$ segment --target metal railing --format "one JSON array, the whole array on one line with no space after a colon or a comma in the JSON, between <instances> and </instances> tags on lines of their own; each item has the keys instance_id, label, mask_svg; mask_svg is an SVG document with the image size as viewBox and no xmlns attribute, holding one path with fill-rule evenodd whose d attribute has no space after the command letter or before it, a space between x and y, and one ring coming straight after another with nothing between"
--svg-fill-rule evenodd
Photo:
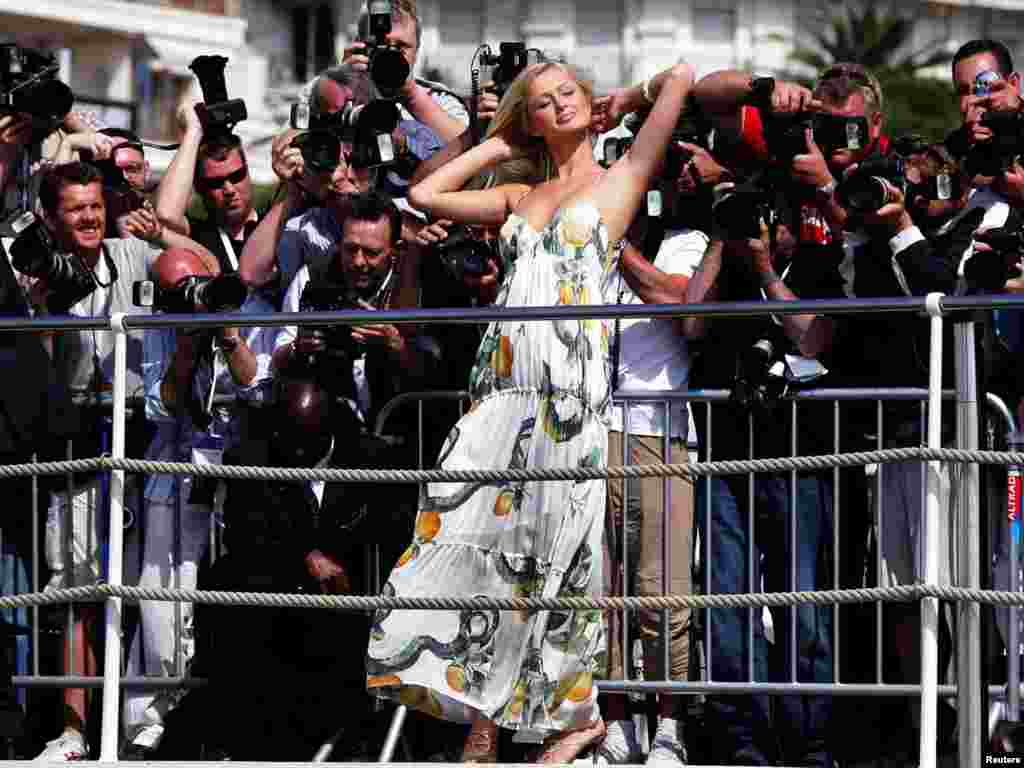
<instances>
[{"instance_id":1,"label":"metal railing","mask_svg":"<svg viewBox=\"0 0 1024 768\"><path fill-rule=\"evenodd\" d=\"M113 423L110 456L116 461L125 457L127 331L182 326L201 327L357 324L366 317L358 312L299 314L154 316L118 314L111 318L48 318L40 320L0 319L0 331L108 330L114 333ZM938 598L922 597L921 645L922 655L921 682L919 686L870 686L858 691L847 684L760 683L756 690L767 693L849 693L870 691L891 695L920 695L922 711L920 753L922 767L935 765L936 697L956 693L961 699L961 712L977 711L980 677L977 623L980 610L977 604L962 614L959 630L963 640L959 686L939 686L937 678ZM771 302L770 312L776 315L804 313L851 314L859 312L926 313L930 320L931 340L926 415L927 447L941 449L942 394L941 390L943 314L963 310L1024 307L1024 299L1008 296L953 298L932 294L925 299L845 300ZM472 310L394 310L377 313L379 322L406 323L431 323L604 318L662 318L688 316L738 317L768 314L764 302L738 302L713 305L676 305L489 308ZM154 685L154 679L121 679L121 644L108 641L104 655L101 761L116 761L119 729L119 693L121 686ZM969 449L971 426L978 424L973 365L973 324L958 322L958 413L962 427L957 433ZM122 584L125 470L118 464L109 472L110 506L108 583L114 588ZM695 683L668 681L603 683L605 690L655 690L665 692L729 691L731 683ZM926 476L927 491L923 497L922 523L926 531L937 530L940 484L937 461L929 461ZM973 717L960 716L960 750L965 765L980 762L980 731ZM121 626L122 597L106 597L105 625L108 637L117 637ZM924 556L924 585L935 584L938 553L933 535ZM966 500L966 530L977 530L977 492ZM979 553L969 547L961 562L964 574L979 573ZM966 472L968 490L977 490L976 479ZM96 681L67 678L90 688ZM790 406L795 420L799 397ZM685 393L692 400L701 399L701 393ZM707 403L721 396L705 393ZM916 392L909 399L923 399L924 393ZM1017 682L1011 679L1011 697ZM706 559L710 542L704 541Z\"/></svg>"}]
</instances>

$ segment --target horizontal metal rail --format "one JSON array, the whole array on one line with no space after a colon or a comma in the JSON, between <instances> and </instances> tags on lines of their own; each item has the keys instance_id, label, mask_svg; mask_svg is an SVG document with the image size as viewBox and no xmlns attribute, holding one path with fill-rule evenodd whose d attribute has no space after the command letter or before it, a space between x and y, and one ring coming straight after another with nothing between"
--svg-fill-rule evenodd
<instances>
[{"instance_id":1,"label":"horizontal metal rail","mask_svg":"<svg viewBox=\"0 0 1024 768\"><path fill-rule=\"evenodd\" d=\"M886 312L897 313L923 313L926 309L926 298L906 297L883 299L832 299L764 302L755 301L696 304L596 305L383 310L374 312L374 322L403 324L462 323L476 324L496 321L538 321L606 318L635 319L671 319L683 317L748 317L765 315L822 314L830 315ZM357 325L366 322L366 311L296 313L128 314L120 317L126 330L186 327L198 328L307 326L314 325ZM0 331L38 331L110 330L112 319L104 317L87 318L65 316L34 319L0 318ZM1002 294L990 296L960 297L943 297L939 303L943 312L1001 309L1024 309L1024 296Z\"/></svg>"}]
</instances>

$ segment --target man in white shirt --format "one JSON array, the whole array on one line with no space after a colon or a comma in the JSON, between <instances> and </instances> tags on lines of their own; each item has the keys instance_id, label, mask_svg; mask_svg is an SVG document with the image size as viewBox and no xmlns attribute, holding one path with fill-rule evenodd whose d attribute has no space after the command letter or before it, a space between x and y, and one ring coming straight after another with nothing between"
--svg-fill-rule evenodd
<instances>
[{"instance_id":1,"label":"man in white shirt","mask_svg":"<svg viewBox=\"0 0 1024 768\"><path fill-rule=\"evenodd\" d=\"M669 508L664 510L663 477L628 481L609 481L608 495L609 510L606 532L612 558L621 562L626 547L628 595L662 595L663 583L663 530L670 530L669 594L690 594L694 488L691 479L671 477ZM604 284L604 303L622 305L683 303L688 281L710 242L705 232L690 228L661 228L653 217L648 217L648 236L641 238L632 230L619 255L618 268ZM690 356L677 321L666 319L613 320L609 340L613 369L613 389L632 392L686 390ZM690 417L686 403L676 401L669 406L659 403L616 404L612 407L608 467L627 464L688 463L686 442ZM626 712L625 696L610 696L607 705L608 736L599 751L599 759L608 763L634 763L640 759L639 742ZM666 695L659 700L659 722L648 760L649 765L687 762L677 698ZM660 182L659 189L669 227L675 227L680 214L699 205L695 192L700 186L692 163L687 163L680 178ZM645 650L645 673L652 679L665 679L661 611L640 611L640 634ZM670 679L687 680L689 660L688 611L673 611L668 622ZM623 678L622 634L619 614L610 615L609 640L610 678ZM621 127L600 138L594 152L601 161L606 136L628 137L629 131ZM667 432L672 455L664 455ZM612 594L620 594L623 584L614 584ZM623 454L628 431L628 461ZM621 541L623 530L629 531L626 542ZM664 514L668 514L667 529L663 525Z\"/></svg>"}]
</instances>

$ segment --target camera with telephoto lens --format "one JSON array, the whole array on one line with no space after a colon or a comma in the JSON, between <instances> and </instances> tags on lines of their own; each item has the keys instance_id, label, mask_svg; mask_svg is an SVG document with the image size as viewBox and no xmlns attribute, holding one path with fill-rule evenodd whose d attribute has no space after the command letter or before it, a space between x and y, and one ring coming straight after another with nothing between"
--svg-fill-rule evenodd
<instances>
[{"instance_id":1,"label":"camera with telephoto lens","mask_svg":"<svg viewBox=\"0 0 1024 768\"><path fill-rule=\"evenodd\" d=\"M438 255L445 266L456 280L461 280L465 275L480 276L486 273L488 260L494 259L496 263L500 263L495 242L482 239L477 232L465 225L460 225L449 230L447 238L435 244Z\"/></svg>"},{"instance_id":2,"label":"camera with telephoto lens","mask_svg":"<svg viewBox=\"0 0 1024 768\"><path fill-rule=\"evenodd\" d=\"M892 152L887 155L869 158L863 161L852 174L839 183L835 191L836 198L841 205L852 212L865 213L877 211L894 200L891 193L892 187L904 193L906 186L904 158L900 155Z\"/></svg>"},{"instance_id":3,"label":"camera with telephoto lens","mask_svg":"<svg viewBox=\"0 0 1024 768\"><path fill-rule=\"evenodd\" d=\"M332 171L339 165L342 143L353 144L351 162L354 167L372 167L394 163L396 156L392 135L398 126L401 118L397 105L393 101L378 99L364 105L355 105L350 101L336 113L312 112L306 103L293 104L291 111L291 127L305 132L293 138L291 145L300 149L305 165L318 172Z\"/></svg>"},{"instance_id":4,"label":"camera with telephoto lens","mask_svg":"<svg viewBox=\"0 0 1024 768\"><path fill-rule=\"evenodd\" d=\"M1024 228L1018 220L1014 223L975 234L975 240L991 247L992 251L974 251L970 258L964 262L964 274L972 293L987 293L1004 291L1007 280L1020 276L1020 270L1017 265L1024 254Z\"/></svg>"},{"instance_id":5,"label":"camera with telephoto lens","mask_svg":"<svg viewBox=\"0 0 1024 768\"><path fill-rule=\"evenodd\" d=\"M54 56L45 54L13 44L0 44L0 114L27 114L45 125L46 131L63 121L72 108L74 97L69 87L57 78L59 67Z\"/></svg>"},{"instance_id":6,"label":"camera with telephoto lens","mask_svg":"<svg viewBox=\"0 0 1024 768\"><path fill-rule=\"evenodd\" d=\"M500 102L511 84L526 67L528 63L528 51L525 43L519 42L500 42L499 47L499 53L495 55L489 45L485 44L481 47L480 58L480 65L493 68L491 76L493 88Z\"/></svg>"},{"instance_id":7,"label":"camera with telephoto lens","mask_svg":"<svg viewBox=\"0 0 1024 768\"><path fill-rule=\"evenodd\" d=\"M195 110L201 122L205 136L230 133L236 124L247 119L247 109L243 99L229 99L224 74L225 67L228 61L227 57L216 55L203 55L195 58L188 67L198 78L203 95L203 103L195 105Z\"/></svg>"},{"instance_id":8,"label":"camera with telephoto lens","mask_svg":"<svg viewBox=\"0 0 1024 768\"><path fill-rule=\"evenodd\" d=\"M330 393L342 393L350 390L352 378L352 363L361 353L352 337L352 327L348 325L300 326L298 334L311 334L323 340L325 346L323 351L302 357L293 357L291 373L300 375L304 373L316 379ZM343 312L366 309L359 302L358 297L343 284L333 279L312 279L305 287L299 301L299 312Z\"/></svg>"},{"instance_id":9,"label":"camera with telephoto lens","mask_svg":"<svg viewBox=\"0 0 1024 768\"><path fill-rule=\"evenodd\" d=\"M51 312L64 312L90 294L97 286L94 276L78 256L71 254L57 253L55 245L42 221L31 212L25 212L12 220L11 226L16 238L10 248L12 266L18 271L28 276L43 280L50 292L47 302Z\"/></svg>"},{"instance_id":10,"label":"camera with telephoto lens","mask_svg":"<svg viewBox=\"0 0 1024 768\"><path fill-rule=\"evenodd\" d=\"M164 289L152 281L138 281L133 284L133 302L135 306L150 308L173 314L218 313L236 311L245 303L248 291L246 286L237 274L223 274L215 277L194 275L182 278L173 288Z\"/></svg>"},{"instance_id":11,"label":"camera with telephoto lens","mask_svg":"<svg viewBox=\"0 0 1024 768\"><path fill-rule=\"evenodd\" d=\"M738 357L736 363L736 372L729 398L746 411L765 413L773 410L786 390L785 377L772 374L771 369L774 363L778 360L775 343L769 338L763 338L758 340Z\"/></svg>"},{"instance_id":12,"label":"camera with telephoto lens","mask_svg":"<svg viewBox=\"0 0 1024 768\"><path fill-rule=\"evenodd\" d=\"M410 65L399 48L387 42L387 36L392 30L392 5L390 0L370 0L368 4L367 26L365 37L361 40L366 46L366 54L369 59L368 69L370 77L383 98L395 99L411 73Z\"/></svg>"}]
</instances>

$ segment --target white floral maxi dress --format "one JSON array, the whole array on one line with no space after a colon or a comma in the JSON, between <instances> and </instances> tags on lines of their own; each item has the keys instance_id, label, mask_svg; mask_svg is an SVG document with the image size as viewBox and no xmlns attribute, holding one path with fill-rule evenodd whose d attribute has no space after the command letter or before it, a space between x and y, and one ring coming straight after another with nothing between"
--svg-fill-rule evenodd
<instances>
[{"instance_id":1,"label":"white floral maxi dress","mask_svg":"<svg viewBox=\"0 0 1024 768\"><path fill-rule=\"evenodd\" d=\"M441 611L380 611L374 617L367 657L368 689L446 720L468 722L478 711L507 728L551 732L580 726L597 718L595 676L603 672L606 645L601 611L538 612L485 610ZM606 484L604 479L583 481L430 484L420 504L413 541L392 572L383 593L400 596L480 596L510 597L599 596L602 588L602 535ZM474 404L449 434L438 463L443 469L605 467L609 385L607 328L601 320L492 323L481 342L470 383ZM582 203L558 212L552 222L539 234L520 216L512 214L501 231L501 248L507 271L497 306L542 306L598 303L612 263L607 232L594 205Z\"/></svg>"}]
</instances>

